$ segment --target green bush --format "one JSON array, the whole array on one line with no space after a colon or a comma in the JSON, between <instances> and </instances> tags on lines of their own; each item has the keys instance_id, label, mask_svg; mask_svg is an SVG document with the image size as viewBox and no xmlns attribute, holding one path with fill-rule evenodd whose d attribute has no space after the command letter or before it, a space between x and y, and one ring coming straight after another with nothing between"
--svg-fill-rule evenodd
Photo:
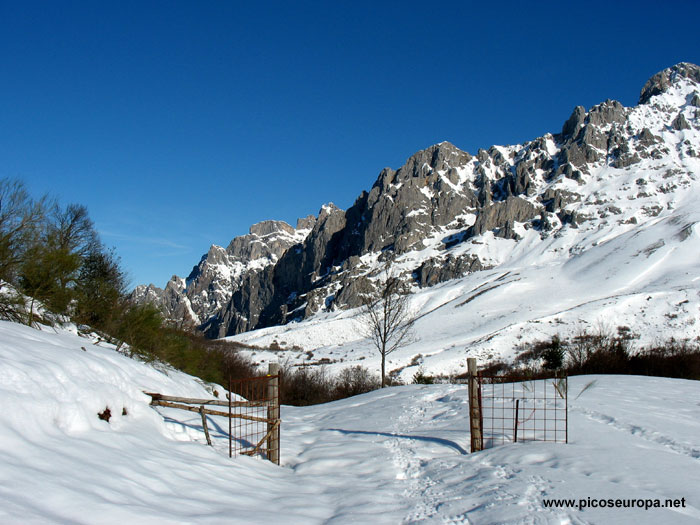
<instances>
[{"instance_id":1,"label":"green bush","mask_svg":"<svg viewBox=\"0 0 700 525\"><path fill-rule=\"evenodd\" d=\"M412 382L414 384L435 384L435 377L426 375L422 367L413 375Z\"/></svg>"}]
</instances>

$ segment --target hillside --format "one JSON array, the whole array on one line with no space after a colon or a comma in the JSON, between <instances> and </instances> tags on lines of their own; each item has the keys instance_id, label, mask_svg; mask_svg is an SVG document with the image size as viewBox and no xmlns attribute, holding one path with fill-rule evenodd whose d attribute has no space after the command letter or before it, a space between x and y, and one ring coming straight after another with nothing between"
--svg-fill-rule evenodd
<instances>
[{"instance_id":1,"label":"hillside","mask_svg":"<svg viewBox=\"0 0 700 525\"><path fill-rule=\"evenodd\" d=\"M555 334L568 339L581 333L614 333L621 327L635 335L637 348L671 339L697 341L700 336L700 213L697 204L700 193L700 129L697 81L668 70L647 84L639 106L628 110L610 101L585 113L577 109L560 136L592 137L591 127L605 115L623 121L602 126L610 132L622 130L629 136L626 154L614 158L589 145L600 160L586 165L588 173L573 178L563 175L547 181L540 168L530 178L531 196L507 197L493 216L507 215L508 203L516 199L525 207L545 206L533 222L507 221L505 230L481 227L484 210L464 220L473 226L445 227L421 241L422 247L396 255L393 269L427 284L415 283L411 306L419 318L416 327L417 339L390 356L389 369L397 370L401 378L408 381L421 366L427 373L453 374L465 372L467 354L485 360L514 358L523 343L551 339ZM264 348L271 345L289 350L283 353L255 351L257 361L287 360L295 364L326 362L335 370L354 363L377 370L378 357L363 333L358 309L338 309L332 302L305 321L251 331L231 338ZM366 268L355 280L377 274L377 253L360 256L358 268ZM517 158L528 158L534 149L543 155L542 149L533 144L512 149ZM692 128L676 129L673 124L686 114L694 122ZM456 279L462 260L479 267ZM554 147L556 140L550 136L547 147ZM561 211L556 213L545 211L551 206ZM629 166L622 158L635 159ZM573 218L563 224L561 217Z\"/></svg>"},{"instance_id":2,"label":"hillside","mask_svg":"<svg viewBox=\"0 0 700 525\"><path fill-rule=\"evenodd\" d=\"M302 348L283 357L294 362L322 359L353 364L372 356L352 320L360 303L358 289L381 278L386 259L413 289L412 305L421 319L418 327L419 341L394 356L394 368L406 366L421 354L428 372L460 372L466 351L483 358L513 355L515 343L585 331L614 330L623 325L640 336L639 344L670 338L691 339L698 337L700 274L697 200L700 190L700 67L684 62L658 73L643 86L638 106L628 108L611 99L589 109L577 107L558 133L544 135L523 145L494 146L471 155L444 141L414 155L399 170L383 169L370 192L363 192L348 211L325 205L317 217L304 220L296 227L275 223L292 242L261 259L247 259L247 270L236 273L236 279L203 279L208 267L232 273L216 250L205 256L187 280L175 278L164 292L151 287L151 296L172 319L182 318L182 303L216 305L194 310L193 323L212 337L232 336L252 344ZM260 238L247 237L231 243L268 242Z\"/></svg>"},{"instance_id":3,"label":"hillside","mask_svg":"<svg viewBox=\"0 0 700 525\"><path fill-rule=\"evenodd\" d=\"M517 443L470 455L465 386L453 385L416 385L387 389L325 405L301 408L282 407L282 467L249 457L228 460L223 433L213 430L214 448L206 447L198 415L151 408L143 389L201 397L210 395L194 378L169 370L160 371L119 354L110 348L62 329L37 330L2 321L0 327L0 519L4 524L67 523L261 523L282 521L293 524L334 523L698 523L700 515L696 486L700 485L700 412L696 382L644 377L574 377L570 382L569 444ZM585 498L684 499L685 506L671 509L554 509L545 507L544 498ZM109 423L96 417L107 405L114 410Z\"/></svg>"}]
</instances>

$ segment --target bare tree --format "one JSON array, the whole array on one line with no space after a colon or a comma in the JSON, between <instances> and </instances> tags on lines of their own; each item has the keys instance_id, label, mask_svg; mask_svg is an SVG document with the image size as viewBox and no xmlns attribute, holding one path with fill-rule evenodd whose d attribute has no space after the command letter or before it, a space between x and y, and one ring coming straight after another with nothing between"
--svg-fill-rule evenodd
<instances>
[{"instance_id":1,"label":"bare tree","mask_svg":"<svg viewBox=\"0 0 700 525\"><path fill-rule=\"evenodd\" d=\"M0 182L0 279L15 284L18 269L22 262L26 250L36 235L39 223L43 220L45 212L46 198L36 201L31 198L24 184L18 180L3 178Z\"/></svg>"},{"instance_id":2,"label":"bare tree","mask_svg":"<svg viewBox=\"0 0 700 525\"><path fill-rule=\"evenodd\" d=\"M388 275L385 281L379 283L375 289L364 294L362 298L363 305L362 328L366 336L371 340L381 357L381 388L386 386L386 357L404 344L410 343L414 338L413 328L416 318L409 305L407 288L397 276Z\"/></svg>"}]
</instances>

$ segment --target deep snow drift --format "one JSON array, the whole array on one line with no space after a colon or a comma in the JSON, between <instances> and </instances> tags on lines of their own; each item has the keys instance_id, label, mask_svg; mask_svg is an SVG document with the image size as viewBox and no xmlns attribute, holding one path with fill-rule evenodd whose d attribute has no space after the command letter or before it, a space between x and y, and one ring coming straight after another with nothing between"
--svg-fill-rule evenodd
<instances>
[{"instance_id":1,"label":"deep snow drift","mask_svg":"<svg viewBox=\"0 0 700 525\"><path fill-rule=\"evenodd\" d=\"M214 448L206 447L198 415L150 407L143 390L195 397L210 396L207 388L185 374L155 369L67 331L48 329L41 331L0 321L0 522L5 523L412 523L700 523L700 382L645 377L587 376L570 379L570 444L516 443L469 455L466 388L458 385L407 386L387 389L329 404L306 408L282 407L281 468L256 458L227 458L224 421L211 420ZM585 498L685 499L685 509L545 509L544 498ZM96 415L109 406L113 415L108 424ZM596 382L576 398L590 381Z\"/></svg>"}]
</instances>

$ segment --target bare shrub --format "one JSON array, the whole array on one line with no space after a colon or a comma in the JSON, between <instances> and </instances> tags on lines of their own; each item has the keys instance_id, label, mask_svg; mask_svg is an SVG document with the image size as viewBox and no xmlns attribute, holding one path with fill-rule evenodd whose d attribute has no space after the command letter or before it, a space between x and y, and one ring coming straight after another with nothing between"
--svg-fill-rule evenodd
<instances>
[{"instance_id":1,"label":"bare shrub","mask_svg":"<svg viewBox=\"0 0 700 525\"><path fill-rule=\"evenodd\" d=\"M334 399L334 385L327 372L325 367L304 367L294 368L287 366L283 366L281 370L281 374L280 403L298 406L304 406L327 402Z\"/></svg>"},{"instance_id":2,"label":"bare shrub","mask_svg":"<svg viewBox=\"0 0 700 525\"><path fill-rule=\"evenodd\" d=\"M281 404L304 406L328 402L369 392L380 388L379 378L374 375L367 369L359 365L349 367L344 369L336 376L330 375L325 366L314 366L294 367L287 364L282 367L281 374Z\"/></svg>"},{"instance_id":3,"label":"bare shrub","mask_svg":"<svg viewBox=\"0 0 700 525\"><path fill-rule=\"evenodd\" d=\"M380 388L380 380L375 376L366 368L359 365L343 368L336 378L335 394L338 399L366 393Z\"/></svg>"},{"instance_id":4,"label":"bare shrub","mask_svg":"<svg viewBox=\"0 0 700 525\"><path fill-rule=\"evenodd\" d=\"M672 339L663 344L645 348L630 358L629 363L630 373L642 375L656 375L660 376L700 380L700 347L687 341L679 341Z\"/></svg>"},{"instance_id":5,"label":"bare shrub","mask_svg":"<svg viewBox=\"0 0 700 525\"><path fill-rule=\"evenodd\" d=\"M628 327L620 326L615 332L599 329L593 333L581 331L569 340L561 340L557 342L558 348L564 351L566 356L562 370L570 375L585 374L631 374L692 379L700 379L700 346L689 341L679 341L672 338L664 343L636 350L633 343L637 337ZM536 342L529 345L520 346L523 350L511 366L502 362L491 363L483 370L482 374L505 376L512 375L541 376L547 374L546 353L552 347L551 343ZM538 359L542 359L542 366L535 365Z\"/></svg>"}]
</instances>

